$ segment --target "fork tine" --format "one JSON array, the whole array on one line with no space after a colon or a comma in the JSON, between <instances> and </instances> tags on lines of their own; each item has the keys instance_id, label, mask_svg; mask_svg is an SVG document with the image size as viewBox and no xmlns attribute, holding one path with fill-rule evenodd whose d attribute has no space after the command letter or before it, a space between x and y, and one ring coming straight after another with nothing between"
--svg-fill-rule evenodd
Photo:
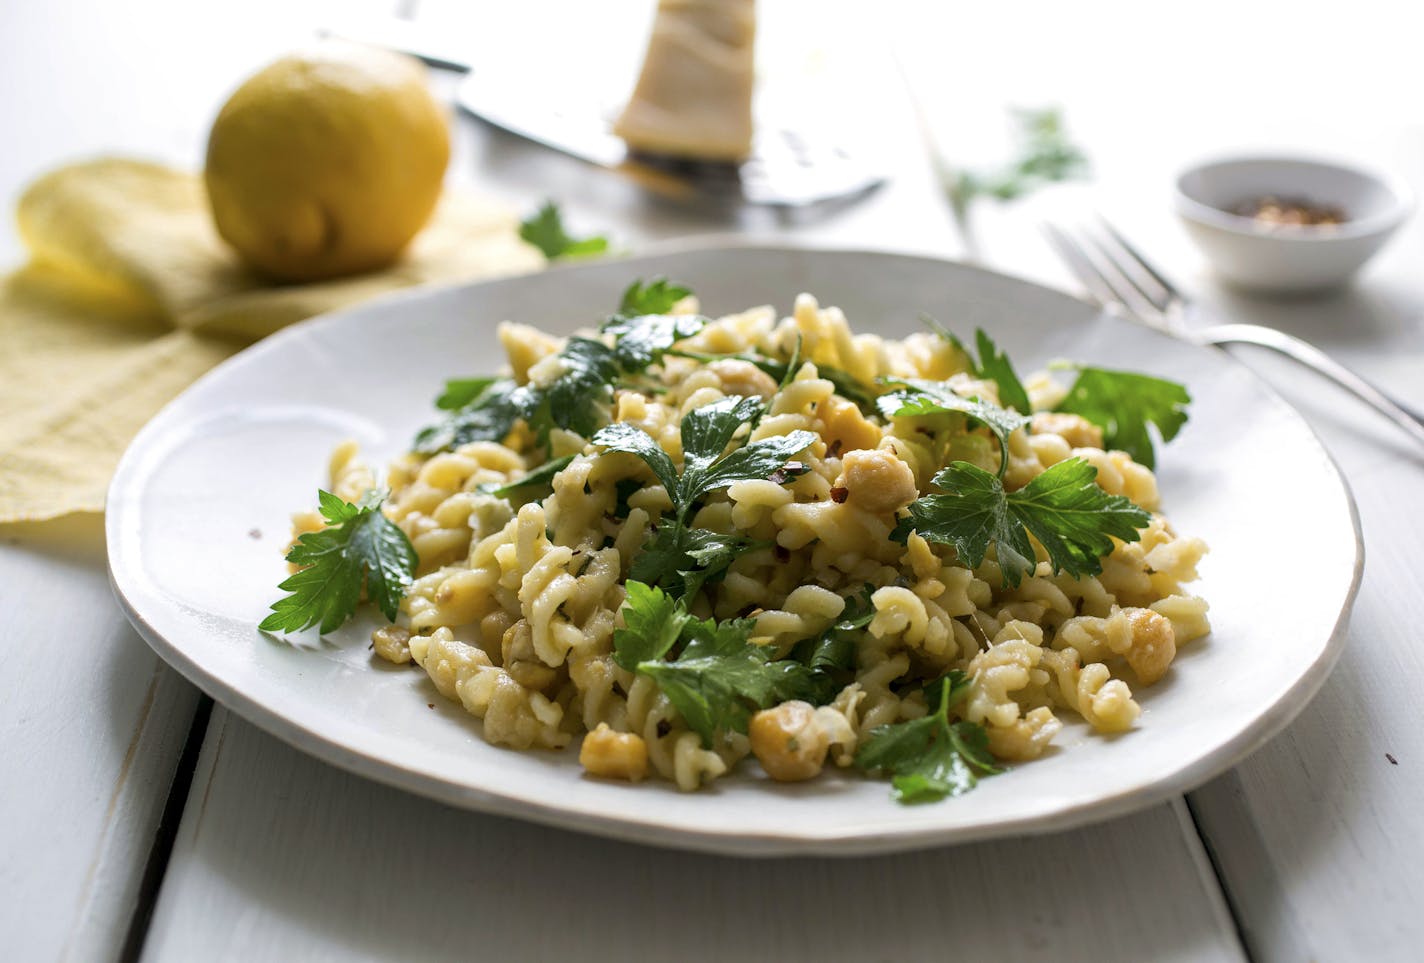
<instances>
[{"instance_id":1,"label":"fork tine","mask_svg":"<svg viewBox=\"0 0 1424 963\"><path fill-rule=\"evenodd\" d=\"M1137 270L1141 279L1156 287L1161 297L1168 305L1182 302L1184 298L1177 286L1172 282L1137 249L1115 226L1099 213L1096 217L1098 225L1111 241Z\"/></svg>"},{"instance_id":2,"label":"fork tine","mask_svg":"<svg viewBox=\"0 0 1424 963\"><path fill-rule=\"evenodd\" d=\"M1055 226L1052 228L1056 248L1080 277L1089 271L1091 279L1088 283L1096 298L1105 305L1115 304L1137 317L1157 324L1163 312L1139 289L1106 252L1087 232L1080 229L1072 233Z\"/></svg>"},{"instance_id":3,"label":"fork tine","mask_svg":"<svg viewBox=\"0 0 1424 963\"><path fill-rule=\"evenodd\" d=\"M1085 256L1091 260L1113 290L1118 300L1133 314L1141 318L1156 321L1166 319L1165 302L1160 304L1135 280L1129 267L1120 261L1103 241L1091 231L1079 226L1079 244Z\"/></svg>"},{"instance_id":4,"label":"fork tine","mask_svg":"<svg viewBox=\"0 0 1424 963\"><path fill-rule=\"evenodd\" d=\"M1120 301L1102 275L1071 239L1053 223L1045 222L1040 227L1050 246L1069 270L1087 290L1092 300L1103 308Z\"/></svg>"}]
</instances>

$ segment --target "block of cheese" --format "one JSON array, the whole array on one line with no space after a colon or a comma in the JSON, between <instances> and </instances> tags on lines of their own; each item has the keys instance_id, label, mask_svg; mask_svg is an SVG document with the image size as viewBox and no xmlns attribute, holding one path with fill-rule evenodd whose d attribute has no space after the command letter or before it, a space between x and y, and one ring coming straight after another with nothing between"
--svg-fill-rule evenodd
<instances>
[{"instance_id":1,"label":"block of cheese","mask_svg":"<svg viewBox=\"0 0 1424 963\"><path fill-rule=\"evenodd\" d=\"M613 129L631 150L690 158L734 162L744 160L750 153L753 129L751 108L754 71L755 0L660 0L647 53L636 88Z\"/></svg>"}]
</instances>

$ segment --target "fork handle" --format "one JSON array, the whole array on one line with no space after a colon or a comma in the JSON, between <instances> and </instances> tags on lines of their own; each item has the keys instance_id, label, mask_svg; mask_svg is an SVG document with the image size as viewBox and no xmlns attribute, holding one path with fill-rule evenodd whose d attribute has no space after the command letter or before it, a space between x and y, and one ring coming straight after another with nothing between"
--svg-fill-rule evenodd
<instances>
[{"instance_id":1,"label":"fork handle","mask_svg":"<svg viewBox=\"0 0 1424 963\"><path fill-rule=\"evenodd\" d=\"M1197 330L1198 334L1212 344L1246 343L1268 348L1286 356L1331 380L1393 421L1419 444L1424 447L1424 418L1393 400L1364 378L1304 340L1275 329L1249 324L1220 324Z\"/></svg>"}]
</instances>

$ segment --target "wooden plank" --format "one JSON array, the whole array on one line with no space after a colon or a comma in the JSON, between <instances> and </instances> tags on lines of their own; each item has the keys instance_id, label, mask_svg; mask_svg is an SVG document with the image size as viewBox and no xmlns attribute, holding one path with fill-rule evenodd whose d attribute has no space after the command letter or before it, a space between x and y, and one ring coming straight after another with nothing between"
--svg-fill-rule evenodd
<instances>
[{"instance_id":1,"label":"wooden plank","mask_svg":"<svg viewBox=\"0 0 1424 963\"><path fill-rule=\"evenodd\" d=\"M112 959L123 944L175 767L188 734L198 693L160 661L132 630L110 595L103 557L101 519L66 519L40 527L8 526L0 552L0 579L5 605L5 671L0 676L0 768L6 786L0 793L0 870L0 926L7 959Z\"/></svg>"},{"instance_id":2,"label":"wooden plank","mask_svg":"<svg viewBox=\"0 0 1424 963\"><path fill-rule=\"evenodd\" d=\"M877 858L751 861L663 851L455 810L358 778L310 759L218 708L215 713L144 953L144 960L364 959L867 959L944 957L1019 960L1217 960L1242 958L1213 880L1200 872L1196 838L1169 805L1082 831Z\"/></svg>"},{"instance_id":3,"label":"wooden plank","mask_svg":"<svg viewBox=\"0 0 1424 963\"><path fill-rule=\"evenodd\" d=\"M1225 879L1252 954L1260 960L1338 959L1417 960L1420 925L1417 907L1424 896L1424 834L1420 833L1419 799L1424 790L1424 730L1419 724L1424 665L1418 627L1424 623L1424 596L1417 557L1424 531L1418 500L1424 492L1424 458L1386 423L1275 365L1271 377L1310 415L1352 482L1368 547L1365 573L1342 659L1321 692L1287 731L1238 768L1192 795L1191 803Z\"/></svg>"}]
</instances>

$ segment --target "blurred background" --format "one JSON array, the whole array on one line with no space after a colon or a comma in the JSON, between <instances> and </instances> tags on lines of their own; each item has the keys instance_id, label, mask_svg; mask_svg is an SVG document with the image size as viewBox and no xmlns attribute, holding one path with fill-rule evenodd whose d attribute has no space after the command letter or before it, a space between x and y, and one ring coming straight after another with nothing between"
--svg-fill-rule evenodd
<instances>
[{"instance_id":1,"label":"blurred background","mask_svg":"<svg viewBox=\"0 0 1424 963\"><path fill-rule=\"evenodd\" d=\"M883 160L896 179L874 202L817 213L817 234L834 243L868 242L867 220L874 218L877 247L895 243L885 219L906 219L905 245L953 253L958 242L945 209L924 208L922 178L929 176L908 87L942 151L954 163L973 164L1002 155L1010 133L1006 106L1061 105L1075 141L1090 155L1099 199L1128 229L1145 220L1169 220L1168 188L1173 170L1201 155L1242 148L1321 150L1385 162L1416 182L1424 168L1424 122L1409 5L1385 0L1304 3L1216 0L1170 7L1114 0L1069 4L1035 0L1015 4L761 0L757 50L760 91L796 103L810 124L828 120L867 157ZM615 107L635 78L655 7L649 0L487 2L363 0L257 0L231 5L138 0L124 4L12 3L1 5L0 89L6 89L11 133L0 159L0 183L10 204L28 179L57 161L102 152L129 153L198 169L209 124L223 100L256 67L322 31L405 40L389 28L392 17L412 16L421 43L468 60L484 83L581 100L596 92ZM772 232L785 224L773 211L697 212L658 202L619 178L465 120L458 124L450 181L477 184L525 206L554 195L572 221L597 231L612 226L624 245L655 236L743 229ZM1048 260L1035 231L993 212L982 220L985 255L995 264L1032 273ZM14 263L22 256L13 230L0 232L0 263ZM1195 263L1185 247L1160 256ZM456 74L441 79L452 97Z\"/></svg>"}]
</instances>

